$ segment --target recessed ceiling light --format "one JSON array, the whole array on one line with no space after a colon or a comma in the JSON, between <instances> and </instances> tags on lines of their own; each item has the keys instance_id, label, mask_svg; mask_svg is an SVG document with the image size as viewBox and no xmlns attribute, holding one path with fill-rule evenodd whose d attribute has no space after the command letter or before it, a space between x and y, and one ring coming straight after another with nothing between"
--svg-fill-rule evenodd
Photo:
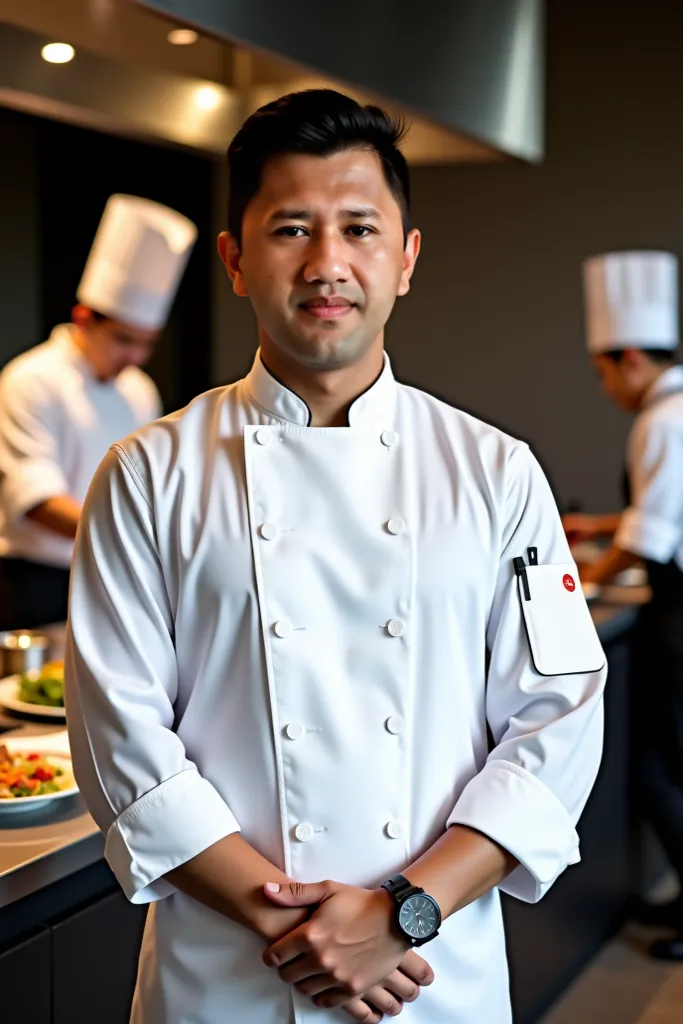
<instances>
[{"instance_id":1,"label":"recessed ceiling light","mask_svg":"<svg viewBox=\"0 0 683 1024\"><path fill-rule=\"evenodd\" d=\"M167 39L170 44L179 46L195 44L198 39L198 34L196 31L189 29L176 29L169 32L167 36Z\"/></svg>"},{"instance_id":2,"label":"recessed ceiling light","mask_svg":"<svg viewBox=\"0 0 683 1024\"><path fill-rule=\"evenodd\" d=\"M52 43L45 45L42 49L41 54L44 60L50 63L59 64L69 63L75 57L75 50L71 45L64 43Z\"/></svg>"}]
</instances>

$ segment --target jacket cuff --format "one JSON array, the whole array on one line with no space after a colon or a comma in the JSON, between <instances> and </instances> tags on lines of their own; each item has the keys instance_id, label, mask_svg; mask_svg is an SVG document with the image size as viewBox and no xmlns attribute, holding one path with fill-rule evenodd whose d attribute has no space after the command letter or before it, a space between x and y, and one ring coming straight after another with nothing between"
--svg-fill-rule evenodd
<instances>
[{"instance_id":1,"label":"jacket cuff","mask_svg":"<svg viewBox=\"0 0 683 1024\"><path fill-rule=\"evenodd\" d=\"M579 861L579 840L573 821L555 794L533 775L518 765L501 760L487 762L483 769L465 788L448 821L448 826L459 824L475 829L499 844L519 861L519 866L498 886L502 891L527 902L537 902L566 867Z\"/></svg>"},{"instance_id":2,"label":"jacket cuff","mask_svg":"<svg viewBox=\"0 0 683 1024\"><path fill-rule=\"evenodd\" d=\"M672 523L662 518L646 513L635 507L629 507L622 515L614 540L616 546L648 560L663 563L669 562L681 540L681 530Z\"/></svg>"},{"instance_id":3,"label":"jacket cuff","mask_svg":"<svg viewBox=\"0 0 683 1024\"><path fill-rule=\"evenodd\" d=\"M240 830L236 819L215 788L193 768L180 772L141 797L121 814L108 831L105 844L105 857L128 899L137 905L152 902L173 893L176 888L163 876L185 863L224 837Z\"/></svg>"},{"instance_id":4,"label":"jacket cuff","mask_svg":"<svg viewBox=\"0 0 683 1024\"><path fill-rule=\"evenodd\" d=\"M23 461L21 465L14 466L5 478L2 486L3 500L10 522L17 522L29 511L45 501L68 492L68 486L61 470L49 460L34 459Z\"/></svg>"}]
</instances>

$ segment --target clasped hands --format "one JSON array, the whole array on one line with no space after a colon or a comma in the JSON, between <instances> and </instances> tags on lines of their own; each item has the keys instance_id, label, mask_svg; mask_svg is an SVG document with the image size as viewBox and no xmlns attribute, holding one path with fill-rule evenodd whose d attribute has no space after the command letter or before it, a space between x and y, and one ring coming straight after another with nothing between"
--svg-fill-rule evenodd
<instances>
[{"instance_id":1,"label":"clasped hands","mask_svg":"<svg viewBox=\"0 0 683 1024\"><path fill-rule=\"evenodd\" d=\"M277 970L282 980L291 985L321 1008L341 1008L355 1020L364 1024L377 1024L385 1016L398 1016L405 1002L417 1000L421 988L432 983L434 975L428 963L411 949L395 925L393 899L384 889L370 890L331 881L311 884L291 883L283 885L267 884L263 892L272 903L285 908L310 907L310 917L301 925L268 947L262 956L266 966Z\"/></svg>"}]
</instances>

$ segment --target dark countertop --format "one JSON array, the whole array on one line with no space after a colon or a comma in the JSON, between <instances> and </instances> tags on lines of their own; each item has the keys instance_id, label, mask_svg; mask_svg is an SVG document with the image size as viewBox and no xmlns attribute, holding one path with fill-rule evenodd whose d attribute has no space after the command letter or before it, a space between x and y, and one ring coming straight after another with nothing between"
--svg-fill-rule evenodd
<instances>
[{"instance_id":1,"label":"dark countertop","mask_svg":"<svg viewBox=\"0 0 683 1024\"><path fill-rule=\"evenodd\" d=\"M54 810L50 808L14 815L0 813L0 911L9 905L102 860L104 848L104 839L85 807L79 795L60 802ZM591 604L591 612L603 644L608 644L629 629L635 621L638 606L649 598L646 590L618 594L618 588L612 588L617 594L605 593L606 600ZM4 715L0 719L0 723L5 729L16 721L17 728L4 734L41 737L64 730L64 724L38 725Z\"/></svg>"}]
</instances>

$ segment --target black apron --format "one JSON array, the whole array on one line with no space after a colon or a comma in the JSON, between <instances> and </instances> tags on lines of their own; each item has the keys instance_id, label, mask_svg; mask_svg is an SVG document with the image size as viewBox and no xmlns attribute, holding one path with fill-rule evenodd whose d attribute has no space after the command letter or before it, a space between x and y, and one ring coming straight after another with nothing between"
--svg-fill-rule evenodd
<instances>
[{"instance_id":1,"label":"black apron","mask_svg":"<svg viewBox=\"0 0 683 1024\"><path fill-rule=\"evenodd\" d=\"M665 564L646 559L648 579L653 595L651 603L641 610L634 648L634 738L639 759L636 777L644 812L650 821L674 869L683 884L683 572L673 559ZM629 474L625 469L623 479L623 494L626 506L632 501ZM678 389L661 395L651 405L683 390Z\"/></svg>"}]
</instances>

